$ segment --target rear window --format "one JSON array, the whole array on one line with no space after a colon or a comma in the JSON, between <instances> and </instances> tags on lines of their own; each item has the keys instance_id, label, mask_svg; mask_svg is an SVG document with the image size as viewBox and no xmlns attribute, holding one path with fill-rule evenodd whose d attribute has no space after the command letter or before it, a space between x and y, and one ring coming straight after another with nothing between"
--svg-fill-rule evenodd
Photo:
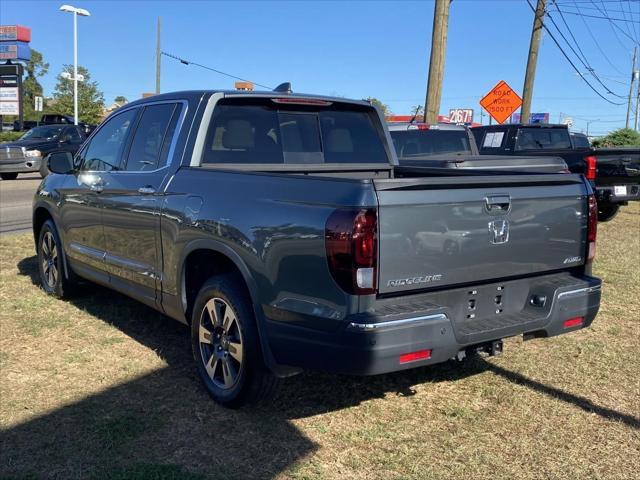
<instances>
[{"instance_id":1,"label":"rear window","mask_svg":"<svg viewBox=\"0 0 640 480\"><path fill-rule=\"evenodd\" d=\"M515 150L540 150L563 149L571 149L571 143L568 130L560 128L530 128L524 129L518 129Z\"/></svg>"},{"instance_id":2,"label":"rear window","mask_svg":"<svg viewBox=\"0 0 640 480\"><path fill-rule=\"evenodd\" d=\"M253 99L250 105L244 98L220 103L215 107L205 143L202 164L312 164L335 163L388 163L384 140L375 124L372 109L338 105L322 106L297 105L293 104L279 105L267 99L258 103Z\"/></svg>"},{"instance_id":3,"label":"rear window","mask_svg":"<svg viewBox=\"0 0 640 480\"><path fill-rule=\"evenodd\" d=\"M471 154L469 139L467 132L463 130L437 130L417 130L395 131L390 132L398 158L403 159L410 159L420 157L447 154Z\"/></svg>"}]
</instances>

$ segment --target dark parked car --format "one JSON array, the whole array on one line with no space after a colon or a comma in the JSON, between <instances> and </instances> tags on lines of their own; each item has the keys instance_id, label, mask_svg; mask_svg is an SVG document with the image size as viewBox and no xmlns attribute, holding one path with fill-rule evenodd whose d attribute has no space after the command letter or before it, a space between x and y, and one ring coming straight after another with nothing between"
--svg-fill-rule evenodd
<instances>
[{"instance_id":1,"label":"dark parked car","mask_svg":"<svg viewBox=\"0 0 640 480\"><path fill-rule=\"evenodd\" d=\"M478 174L551 173L568 173L567 164L559 157L516 156L498 155L479 155L473 134L467 126L454 124L440 124L430 125L425 123L403 122L388 123L388 126L403 174L412 174L420 170L429 172L435 175L440 173L443 169L448 171L444 175L466 174L465 170L473 170Z\"/></svg>"},{"instance_id":2,"label":"dark parked car","mask_svg":"<svg viewBox=\"0 0 640 480\"><path fill-rule=\"evenodd\" d=\"M16 179L19 173L39 172L43 179L49 172L44 158L50 153L62 151L74 154L86 138L82 128L71 125L49 125L36 127L25 133L18 141L0 143L0 177L4 180L11 180Z\"/></svg>"},{"instance_id":3,"label":"dark parked car","mask_svg":"<svg viewBox=\"0 0 640 480\"><path fill-rule=\"evenodd\" d=\"M475 127L472 130L481 154L497 155L558 156L565 160L571 172L584 174L596 191L598 206L598 216L600 221L610 221L617 213L621 206L640 199L640 148L593 148L574 136L573 142L566 125L534 124L512 124Z\"/></svg>"},{"instance_id":4,"label":"dark parked car","mask_svg":"<svg viewBox=\"0 0 640 480\"><path fill-rule=\"evenodd\" d=\"M214 400L231 407L262 398L273 389L276 379L310 369L369 375L429 365L477 351L499 354L504 337L523 335L526 339L555 336L591 325L599 308L601 280L591 276L596 230L595 200L590 186L580 174L431 176L423 173L396 178L397 159L381 113L369 103L338 98L299 95L278 89L273 92L199 91L165 94L127 104L102 123L72 160L70 153L52 154L48 163L53 174L44 179L33 200L33 228L42 287L59 298L68 295L79 277L114 288L190 326L193 354L199 375Z\"/></svg>"},{"instance_id":5,"label":"dark parked car","mask_svg":"<svg viewBox=\"0 0 640 480\"><path fill-rule=\"evenodd\" d=\"M72 116L59 114L43 114L39 121L31 121L25 120L21 125L19 121L14 121L13 128L14 131L26 131L38 126L66 124L67 125L74 125L74 119ZM91 125L83 122L79 122L78 125L87 136L95 127L95 125Z\"/></svg>"}]
</instances>

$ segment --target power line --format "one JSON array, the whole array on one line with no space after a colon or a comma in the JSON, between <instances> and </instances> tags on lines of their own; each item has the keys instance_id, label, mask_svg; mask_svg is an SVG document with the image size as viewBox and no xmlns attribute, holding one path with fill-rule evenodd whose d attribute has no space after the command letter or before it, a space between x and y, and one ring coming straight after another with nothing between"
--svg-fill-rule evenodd
<instances>
[{"instance_id":1,"label":"power line","mask_svg":"<svg viewBox=\"0 0 640 480\"><path fill-rule=\"evenodd\" d=\"M265 88L268 90L273 90L273 87L271 87L249 80L224 72L214 68L203 65L199 63L184 59L175 55L162 51L161 54L168 57L179 61L183 64L188 65L192 65L200 67L205 69L240 81L252 83L260 87Z\"/></svg>"},{"instance_id":2,"label":"power line","mask_svg":"<svg viewBox=\"0 0 640 480\"><path fill-rule=\"evenodd\" d=\"M591 90L604 100L614 105L623 105L623 103L614 102L604 96L584 77L576 66L563 49L555 37L543 21L542 25L558 48L563 55L583 81L588 85ZM533 12L535 12L535 9L529 0L525 0Z\"/></svg>"},{"instance_id":3,"label":"power line","mask_svg":"<svg viewBox=\"0 0 640 480\"><path fill-rule=\"evenodd\" d=\"M579 13L575 12L565 11L565 13L573 15L586 17L600 19L605 19L611 21L615 21L633 23L638 23L638 20L632 20L625 18L617 18L605 16L592 15L584 13ZM629 37L634 41L638 41L632 37ZM627 24L627 31L630 32L628 26Z\"/></svg>"},{"instance_id":4,"label":"power line","mask_svg":"<svg viewBox=\"0 0 640 480\"><path fill-rule=\"evenodd\" d=\"M624 73L614 65L602 48L599 43L588 24L584 17L580 17L584 25L596 46L602 55L614 70L624 76ZM577 1L573 0L576 10L581 11Z\"/></svg>"},{"instance_id":5,"label":"power line","mask_svg":"<svg viewBox=\"0 0 640 480\"><path fill-rule=\"evenodd\" d=\"M556 23L554 19L548 11L547 16L551 21L558 32L567 44L571 50L574 54L587 70L605 90L609 94L610 94L619 98L627 98L613 92L604 84L595 71L589 64L585 57L584 61L582 60L576 51L567 39ZM565 26L566 26L575 42L576 41L568 25L565 20ZM562 13L556 5L556 6L562 17ZM582 50L579 51L582 53Z\"/></svg>"}]
</instances>

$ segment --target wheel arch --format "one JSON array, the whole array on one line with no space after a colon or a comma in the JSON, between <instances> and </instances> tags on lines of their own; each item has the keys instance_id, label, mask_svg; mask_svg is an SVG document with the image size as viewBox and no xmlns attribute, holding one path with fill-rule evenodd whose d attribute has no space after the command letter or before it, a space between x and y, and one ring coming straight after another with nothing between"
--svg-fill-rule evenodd
<instances>
[{"instance_id":1,"label":"wheel arch","mask_svg":"<svg viewBox=\"0 0 640 480\"><path fill-rule=\"evenodd\" d=\"M70 270L69 268L61 232L58 227L55 217L48 204L43 202L38 202L34 207L32 217L32 225L34 240L34 244L37 252L39 237L43 226L47 220L51 220L57 232L58 237L61 243L60 248L63 264L64 274L65 278L70 279Z\"/></svg>"},{"instance_id":2,"label":"wheel arch","mask_svg":"<svg viewBox=\"0 0 640 480\"><path fill-rule=\"evenodd\" d=\"M268 338L263 311L259 300L257 284L246 264L239 254L227 245L214 239L198 239L188 243L182 252L178 268L179 280L177 284L179 300L187 322L191 321L191 309L200 288L208 278L217 274L234 273L238 274L249 296L256 321L260 344L265 363L276 376L287 376L299 372L299 370L277 364L269 346ZM204 262L204 268L193 277L194 273L191 269L195 265L202 267ZM212 265L202 261L207 261L216 262Z\"/></svg>"}]
</instances>

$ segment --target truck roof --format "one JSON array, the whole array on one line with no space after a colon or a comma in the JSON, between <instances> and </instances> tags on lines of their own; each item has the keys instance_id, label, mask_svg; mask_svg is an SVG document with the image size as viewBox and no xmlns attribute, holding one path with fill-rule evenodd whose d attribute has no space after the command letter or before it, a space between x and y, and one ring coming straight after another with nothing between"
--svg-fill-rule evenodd
<instances>
[{"instance_id":1,"label":"truck roof","mask_svg":"<svg viewBox=\"0 0 640 480\"><path fill-rule=\"evenodd\" d=\"M160 94L133 101L127 104L127 106L141 105L146 103L155 102L163 100L178 100L187 98L197 100L203 96L218 93L222 93L226 96L231 97L281 98L317 99L334 102L354 104L366 106L371 106L372 104L365 100L360 100L312 94L298 93L290 93L278 91L251 91L229 90L220 89L214 90L209 90L203 89L201 90L196 90L178 91Z\"/></svg>"},{"instance_id":2,"label":"truck roof","mask_svg":"<svg viewBox=\"0 0 640 480\"><path fill-rule=\"evenodd\" d=\"M561 128L568 129L567 125L563 124L537 123L530 124L516 123L511 124L493 125L485 125L473 127L471 128L476 129L499 129L507 127L514 127L519 128L523 127L530 128Z\"/></svg>"}]
</instances>

